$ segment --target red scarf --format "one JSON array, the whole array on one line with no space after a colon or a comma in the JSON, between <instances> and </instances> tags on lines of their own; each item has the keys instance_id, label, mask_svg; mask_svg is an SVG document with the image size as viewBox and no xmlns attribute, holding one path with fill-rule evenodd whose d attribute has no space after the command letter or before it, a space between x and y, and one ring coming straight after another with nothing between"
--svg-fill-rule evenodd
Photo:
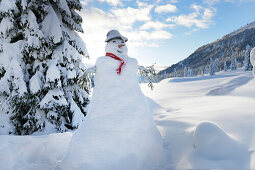
<instances>
[{"instance_id":1,"label":"red scarf","mask_svg":"<svg viewBox=\"0 0 255 170\"><path fill-rule=\"evenodd\" d=\"M111 53L106 53L106 56L108 56L116 60L119 60L121 63L119 67L118 68L117 70L116 68L117 74L119 74L120 76L121 70L122 68L125 63L124 60L115 55Z\"/></svg>"}]
</instances>

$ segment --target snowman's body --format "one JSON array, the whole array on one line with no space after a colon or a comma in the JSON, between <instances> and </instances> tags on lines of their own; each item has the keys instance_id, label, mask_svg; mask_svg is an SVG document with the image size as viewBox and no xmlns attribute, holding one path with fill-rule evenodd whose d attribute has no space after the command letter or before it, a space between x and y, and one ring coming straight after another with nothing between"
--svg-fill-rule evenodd
<instances>
[{"instance_id":1,"label":"snowman's body","mask_svg":"<svg viewBox=\"0 0 255 170\"><path fill-rule=\"evenodd\" d=\"M126 55L124 59L125 63L120 74L116 74L116 68L119 68L120 61L114 59L108 56L99 57L96 64L95 86L93 93L86 120L73 135L68 151L59 166L63 169L77 169L120 170L156 169L162 158L162 146L160 134L156 128L153 118L145 97L141 91L137 78L137 74L138 64L136 59L130 58Z\"/></svg>"}]
</instances>

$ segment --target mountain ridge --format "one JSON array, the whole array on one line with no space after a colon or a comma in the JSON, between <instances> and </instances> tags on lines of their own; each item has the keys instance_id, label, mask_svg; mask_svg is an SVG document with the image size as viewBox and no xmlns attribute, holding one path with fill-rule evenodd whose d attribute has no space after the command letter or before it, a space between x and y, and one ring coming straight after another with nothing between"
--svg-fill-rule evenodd
<instances>
[{"instance_id":1,"label":"mountain ridge","mask_svg":"<svg viewBox=\"0 0 255 170\"><path fill-rule=\"evenodd\" d=\"M202 46L195 50L193 53L183 60L179 61L178 63L174 64L158 73L160 80L164 78L163 74L164 75L169 75L166 77L173 77L175 73L180 77L184 76L184 67L188 67L192 69L195 76L201 74L201 70L208 69L209 65L210 58L219 60L219 64L220 70L223 70L224 64L225 59L228 67L231 62L231 56L234 51L237 56L237 60L239 67L243 66L244 62L244 58L246 46L249 45L254 48L255 44L255 21L254 21L230 33L223 36L215 41Z\"/></svg>"}]
</instances>

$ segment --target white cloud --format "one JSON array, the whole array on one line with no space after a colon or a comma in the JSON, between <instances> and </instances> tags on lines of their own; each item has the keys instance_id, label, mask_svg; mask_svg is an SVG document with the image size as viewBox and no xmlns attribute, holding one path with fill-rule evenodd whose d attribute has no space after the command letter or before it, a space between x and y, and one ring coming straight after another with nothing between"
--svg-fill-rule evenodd
<instances>
[{"instance_id":1,"label":"white cloud","mask_svg":"<svg viewBox=\"0 0 255 170\"><path fill-rule=\"evenodd\" d=\"M155 12L158 13L163 13L176 12L177 11L177 7L176 6L171 4L169 4L165 5L158 6L155 8Z\"/></svg>"},{"instance_id":2,"label":"white cloud","mask_svg":"<svg viewBox=\"0 0 255 170\"><path fill-rule=\"evenodd\" d=\"M158 21L152 22L154 21L151 21L147 22L139 28L142 30L154 29L159 30L166 28L172 28L176 25L174 24L166 24Z\"/></svg>"},{"instance_id":3,"label":"white cloud","mask_svg":"<svg viewBox=\"0 0 255 170\"><path fill-rule=\"evenodd\" d=\"M147 3L139 1L139 0L136 1L136 2L138 6L139 7L143 7L149 5Z\"/></svg>"},{"instance_id":4,"label":"white cloud","mask_svg":"<svg viewBox=\"0 0 255 170\"><path fill-rule=\"evenodd\" d=\"M209 26L212 22L212 18L216 13L216 9L211 7L209 8L205 8L201 6L193 4L191 7L191 8L195 11L187 15L182 14L182 15L172 17L168 18L167 19L168 22L172 22L178 25L184 26L187 27L191 27L193 26L202 29L208 28Z\"/></svg>"},{"instance_id":5,"label":"white cloud","mask_svg":"<svg viewBox=\"0 0 255 170\"><path fill-rule=\"evenodd\" d=\"M153 6L154 5L148 5L148 6L141 8L132 8L130 7L126 8L114 9L110 11L116 18L121 24L125 24L132 25L134 22L139 21L149 21L151 19L150 12Z\"/></svg>"},{"instance_id":6,"label":"white cloud","mask_svg":"<svg viewBox=\"0 0 255 170\"><path fill-rule=\"evenodd\" d=\"M81 3L83 6L87 6L88 2L89 1L81 1Z\"/></svg>"},{"instance_id":7,"label":"white cloud","mask_svg":"<svg viewBox=\"0 0 255 170\"><path fill-rule=\"evenodd\" d=\"M150 12L153 7L152 5L148 5L143 7L137 8L130 8L132 7L125 8L113 9L107 12L97 8L90 8L86 10L81 11L81 14L84 20L83 27L85 33L80 35L84 40L87 46L90 55L91 61L89 62L94 63L97 57L104 55L105 51L105 40L107 32L112 29L116 29L120 31L121 34L125 36L129 39L127 43L129 50L129 55L134 57L135 54L139 47L158 47L158 40L170 39L173 35L170 33L161 29L171 27L169 26L173 24L163 24L162 22L158 28L154 27L153 26L154 30L147 30L146 27L152 27L148 23L144 30L135 28L135 23L138 22L147 23L147 22L152 24L152 17L150 14ZM157 21L153 23L161 23Z\"/></svg>"},{"instance_id":8,"label":"white cloud","mask_svg":"<svg viewBox=\"0 0 255 170\"><path fill-rule=\"evenodd\" d=\"M122 5L121 1L119 0L97 0L100 2L105 2L113 6Z\"/></svg>"},{"instance_id":9,"label":"white cloud","mask_svg":"<svg viewBox=\"0 0 255 170\"><path fill-rule=\"evenodd\" d=\"M137 41L144 42L149 40L153 40L168 39L172 38L173 36L172 34L166 31L162 30L155 30L151 32L146 31L142 30L133 30L135 31L128 33L127 31L126 34L129 38L130 37L131 42L133 41Z\"/></svg>"},{"instance_id":10,"label":"white cloud","mask_svg":"<svg viewBox=\"0 0 255 170\"><path fill-rule=\"evenodd\" d=\"M199 29L197 28L195 28L187 32L184 33L187 35L189 35L197 31L199 31Z\"/></svg>"},{"instance_id":11,"label":"white cloud","mask_svg":"<svg viewBox=\"0 0 255 170\"><path fill-rule=\"evenodd\" d=\"M170 0L171 3L177 3L179 1L177 0Z\"/></svg>"},{"instance_id":12,"label":"white cloud","mask_svg":"<svg viewBox=\"0 0 255 170\"><path fill-rule=\"evenodd\" d=\"M211 5L213 5L220 2L220 0L205 0L204 3Z\"/></svg>"}]
</instances>

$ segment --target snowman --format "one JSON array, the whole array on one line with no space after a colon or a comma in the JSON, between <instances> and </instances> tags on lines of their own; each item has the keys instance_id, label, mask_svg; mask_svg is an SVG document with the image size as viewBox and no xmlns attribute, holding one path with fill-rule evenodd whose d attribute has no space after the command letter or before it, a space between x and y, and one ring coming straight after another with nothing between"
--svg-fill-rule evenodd
<instances>
[{"instance_id":1,"label":"snowman","mask_svg":"<svg viewBox=\"0 0 255 170\"><path fill-rule=\"evenodd\" d=\"M136 59L128 57L126 43L128 39L115 30L108 31L106 42L106 55L98 58L95 66L96 70L95 75L95 85L85 122L79 127L73 135L68 149L65 156L58 165L58 169L77 170L149 170L159 169L163 158L162 144L161 137L156 127L150 110L145 97L140 88L137 78L137 74L138 64Z\"/></svg>"},{"instance_id":2,"label":"snowman","mask_svg":"<svg viewBox=\"0 0 255 170\"><path fill-rule=\"evenodd\" d=\"M255 47L251 50L250 55L250 61L253 66L253 74L255 78Z\"/></svg>"}]
</instances>

